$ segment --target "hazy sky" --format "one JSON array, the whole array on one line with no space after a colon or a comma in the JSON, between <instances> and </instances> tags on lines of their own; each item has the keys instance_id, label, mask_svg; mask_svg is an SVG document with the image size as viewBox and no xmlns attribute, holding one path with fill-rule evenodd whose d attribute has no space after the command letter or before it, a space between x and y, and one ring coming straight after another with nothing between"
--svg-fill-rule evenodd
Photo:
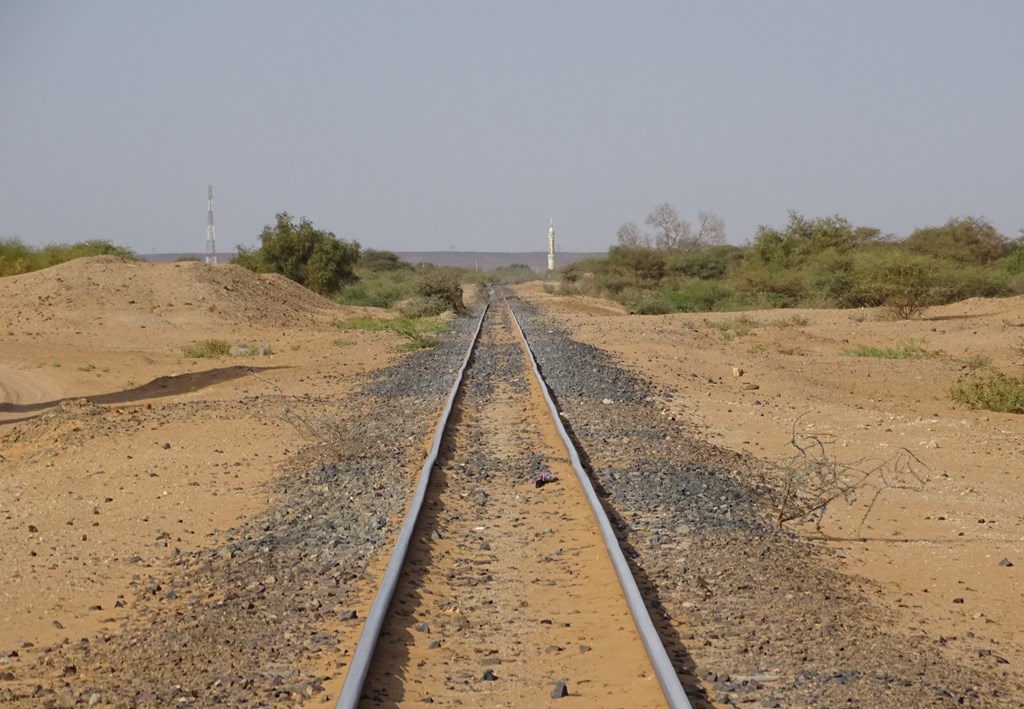
<instances>
[{"instance_id":1,"label":"hazy sky","mask_svg":"<svg viewBox=\"0 0 1024 709\"><path fill-rule=\"evenodd\" d=\"M16 236L33 245L105 238L143 253L205 251L206 185L214 185L218 251L256 242L261 229L283 210L367 247L401 250L545 251L549 217L554 219L560 251L605 251L622 222L642 220L657 203L669 202L691 221L702 208L723 216L731 243L748 242L759 224L782 226L791 208L811 217L834 214L899 235L961 215L983 215L1009 237L1024 225L1024 2L1015 0L628 2L618 0L302 2L0 0L0 238Z\"/></svg>"}]
</instances>

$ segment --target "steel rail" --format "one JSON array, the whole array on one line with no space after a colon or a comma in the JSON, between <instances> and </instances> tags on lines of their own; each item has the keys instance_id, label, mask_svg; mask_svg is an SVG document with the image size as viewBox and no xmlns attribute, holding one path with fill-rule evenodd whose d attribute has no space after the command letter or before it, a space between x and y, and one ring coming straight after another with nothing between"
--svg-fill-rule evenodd
<instances>
[{"instance_id":1,"label":"steel rail","mask_svg":"<svg viewBox=\"0 0 1024 709\"><path fill-rule=\"evenodd\" d=\"M411 541L413 532L423 505L432 470L438 458L441 442L466 370L473 352L489 307L489 302L484 309L458 372L437 426L430 450L420 473L417 486L377 593L368 613L340 693L335 705L336 709L354 709L358 705L384 620L398 583Z\"/></svg>"},{"instance_id":2,"label":"steel rail","mask_svg":"<svg viewBox=\"0 0 1024 709\"><path fill-rule=\"evenodd\" d=\"M672 709L692 709L678 676L650 616L609 519L583 466L577 450L561 421L561 417L539 368L537 361L514 310L509 306L516 328L528 354L536 380L539 384L557 430L571 461L574 470L596 520L608 554L610 558L624 594L637 631L647 652L667 702Z\"/></svg>"}]
</instances>

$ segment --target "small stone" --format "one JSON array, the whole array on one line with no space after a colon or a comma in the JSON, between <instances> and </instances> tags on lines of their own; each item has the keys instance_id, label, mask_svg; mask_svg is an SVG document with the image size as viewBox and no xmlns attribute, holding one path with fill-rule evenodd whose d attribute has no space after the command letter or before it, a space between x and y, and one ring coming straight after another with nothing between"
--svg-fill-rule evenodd
<instances>
[{"instance_id":1,"label":"small stone","mask_svg":"<svg viewBox=\"0 0 1024 709\"><path fill-rule=\"evenodd\" d=\"M1013 567L1014 565L1009 559L1004 557L999 563L998 565L1002 567Z\"/></svg>"},{"instance_id":2,"label":"small stone","mask_svg":"<svg viewBox=\"0 0 1024 709\"><path fill-rule=\"evenodd\" d=\"M580 645L579 648L579 652L580 654L584 654L592 650L591 646L585 645Z\"/></svg>"},{"instance_id":3,"label":"small stone","mask_svg":"<svg viewBox=\"0 0 1024 709\"><path fill-rule=\"evenodd\" d=\"M965 603L965 599L961 597L957 597L959 598L954 598L952 602L955 604L963 604Z\"/></svg>"},{"instance_id":4,"label":"small stone","mask_svg":"<svg viewBox=\"0 0 1024 709\"><path fill-rule=\"evenodd\" d=\"M342 620L353 620L357 618L357 612L354 610L347 610L339 613L339 618Z\"/></svg>"},{"instance_id":5,"label":"small stone","mask_svg":"<svg viewBox=\"0 0 1024 709\"><path fill-rule=\"evenodd\" d=\"M54 628L60 630L65 628L59 620L55 620L51 622Z\"/></svg>"},{"instance_id":6,"label":"small stone","mask_svg":"<svg viewBox=\"0 0 1024 709\"><path fill-rule=\"evenodd\" d=\"M429 625L424 622L418 622L412 627L418 632L425 633L429 633L430 631Z\"/></svg>"},{"instance_id":7,"label":"small stone","mask_svg":"<svg viewBox=\"0 0 1024 709\"><path fill-rule=\"evenodd\" d=\"M171 448L171 444L169 442L165 442L162 446L162 448L166 450Z\"/></svg>"},{"instance_id":8,"label":"small stone","mask_svg":"<svg viewBox=\"0 0 1024 709\"><path fill-rule=\"evenodd\" d=\"M483 551L490 551L491 547L489 543L487 542L481 542L479 549Z\"/></svg>"},{"instance_id":9,"label":"small stone","mask_svg":"<svg viewBox=\"0 0 1024 709\"><path fill-rule=\"evenodd\" d=\"M90 695L88 702L89 705L92 706L98 705L102 700L102 695L98 693L94 693Z\"/></svg>"},{"instance_id":10,"label":"small stone","mask_svg":"<svg viewBox=\"0 0 1024 709\"><path fill-rule=\"evenodd\" d=\"M486 668L481 676L480 681L494 681L498 679L498 678L490 668Z\"/></svg>"},{"instance_id":11,"label":"small stone","mask_svg":"<svg viewBox=\"0 0 1024 709\"><path fill-rule=\"evenodd\" d=\"M434 640L428 645L428 649L437 649L441 647L441 640L437 639L435 640Z\"/></svg>"},{"instance_id":12,"label":"small stone","mask_svg":"<svg viewBox=\"0 0 1024 709\"><path fill-rule=\"evenodd\" d=\"M556 699L565 697L569 694L566 681L559 681L555 683L550 695L551 698Z\"/></svg>"},{"instance_id":13,"label":"small stone","mask_svg":"<svg viewBox=\"0 0 1024 709\"><path fill-rule=\"evenodd\" d=\"M34 525L28 525L28 531L33 534L38 532L38 528Z\"/></svg>"}]
</instances>

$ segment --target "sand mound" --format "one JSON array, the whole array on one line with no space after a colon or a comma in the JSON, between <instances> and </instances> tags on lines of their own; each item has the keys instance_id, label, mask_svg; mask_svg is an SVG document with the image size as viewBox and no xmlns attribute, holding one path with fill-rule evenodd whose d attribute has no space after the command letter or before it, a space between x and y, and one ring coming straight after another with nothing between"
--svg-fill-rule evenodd
<instances>
[{"instance_id":1,"label":"sand mound","mask_svg":"<svg viewBox=\"0 0 1024 709\"><path fill-rule=\"evenodd\" d=\"M256 274L235 265L210 265L194 262L159 264L128 260L110 255L78 259L37 272L0 279L0 301L5 304L0 319L0 328L16 329L48 323L70 326L85 320L113 325L180 325L216 321L233 324L266 325L294 325L325 317L336 317L344 308L277 274Z\"/></svg>"}]
</instances>

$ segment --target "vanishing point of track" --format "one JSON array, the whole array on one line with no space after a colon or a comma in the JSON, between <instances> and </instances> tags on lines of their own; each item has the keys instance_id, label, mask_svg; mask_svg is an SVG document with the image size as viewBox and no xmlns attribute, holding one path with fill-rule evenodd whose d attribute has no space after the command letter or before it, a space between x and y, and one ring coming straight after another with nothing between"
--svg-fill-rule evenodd
<instances>
[{"instance_id":1,"label":"vanishing point of track","mask_svg":"<svg viewBox=\"0 0 1024 709\"><path fill-rule=\"evenodd\" d=\"M690 707L670 659L654 627L607 516L565 428L512 308L501 298L484 310L448 397L390 559L351 660L336 707L395 706L422 702L471 706L539 706L557 700L559 706L651 706Z\"/></svg>"}]
</instances>

